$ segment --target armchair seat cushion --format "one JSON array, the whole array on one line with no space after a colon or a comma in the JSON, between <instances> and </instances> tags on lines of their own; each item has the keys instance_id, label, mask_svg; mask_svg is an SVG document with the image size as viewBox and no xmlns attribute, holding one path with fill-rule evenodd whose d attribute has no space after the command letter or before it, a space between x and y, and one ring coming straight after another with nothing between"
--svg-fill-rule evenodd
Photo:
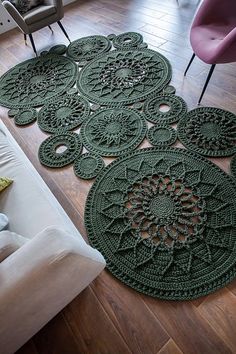
<instances>
[{"instance_id":1,"label":"armchair seat cushion","mask_svg":"<svg viewBox=\"0 0 236 354\"><path fill-rule=\"evenodd\" d=\"M27 24L30 25L34 23L39 21L43 21L45 18L50 16L56 13L56 7L52 5L41 5L29 11L25 14L22 16Z\"/></svg>"}]
</instances>

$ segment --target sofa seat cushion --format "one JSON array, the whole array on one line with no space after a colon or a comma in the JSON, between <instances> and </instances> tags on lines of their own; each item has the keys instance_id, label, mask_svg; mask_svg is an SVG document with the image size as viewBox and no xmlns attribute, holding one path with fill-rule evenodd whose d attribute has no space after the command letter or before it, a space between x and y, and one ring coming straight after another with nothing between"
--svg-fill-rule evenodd
<instances>
[{"instance_id":1,"label":"sofa seat cushion","mask_svg":"<svg viewBox=\"0 0 236 354\"><path fill-rule=\"evenodd\" d=\"M52 5L41 5L29 11L25 14L23 15L24 21L25 19L26 24L30 25L36 22L43 20L48 17L56 13L56 7Z\"/></svg>"}]
</instances>

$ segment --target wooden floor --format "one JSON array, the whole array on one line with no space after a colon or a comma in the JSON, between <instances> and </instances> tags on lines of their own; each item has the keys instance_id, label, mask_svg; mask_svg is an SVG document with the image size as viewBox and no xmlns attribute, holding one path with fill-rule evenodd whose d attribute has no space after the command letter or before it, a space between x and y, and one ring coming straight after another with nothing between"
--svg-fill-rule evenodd
<instances>
[{"instance_id":1,"label":"wooden floor","mask_svg":"<svg viewBox=\"0 0 236 354\"><path fill-rule=\"evenodd\" d=\"M203 354L236 353L236 281L225 288L213 294L195 301L185 302L172 302L160 301L140 294L127 287L117 280L107 271L103 271L99 277L21 349L17 354L72 354L76 353L103 354L158 354ZM140 32L149 46L165 55L171 62L173 69L172 83L177 89L177 93L183 97L191 108L195 107L209 67L197 59L193 64L187 77L183 79L183 72L191 55L191 50L188 39L188 30L197 6L197 0L179 0L179 8L175 0L81 0L66 7L65 12L64 24L72 40L86 35L118 33L130 30ZM83 224L83 213L87 193L92 182L82 181L75 177L71 167L53 171L41 166L37 158L38 145L46 137L35 124L25 128L16 127L7 116L7 110L0 108L0 116L67 212L85 238L86 233ZM236 64L217 66L202 104L224 108L236 112ZM25 47L22 34L17 30L12 31L0 36L0 75L17 63L34 56L30 46ZM39 51L45 50L55 44L67 42L55 24L53 36L47 28L35 33L35 41ZM217 164L227 171L230 159L213 159Z\"/></svg>"}]
</instances>

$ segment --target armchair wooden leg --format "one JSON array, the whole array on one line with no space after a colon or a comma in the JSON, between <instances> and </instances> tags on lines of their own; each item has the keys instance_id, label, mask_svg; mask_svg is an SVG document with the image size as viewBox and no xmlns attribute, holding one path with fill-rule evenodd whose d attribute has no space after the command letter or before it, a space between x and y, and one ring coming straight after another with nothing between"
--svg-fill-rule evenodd
<instances>
[{"instance_id":1,"label":"armchair wooden leg","mask_svg":"<svg viewBox=\"0 0 236 354\"><path fill-rule=\"evenodd\" d=\"M52 33L53 33L53 30L51 26L49 24L48 26Z\"/></svg>"},{"instance_id":2,"label":"armchair wooden leg","mask_svg":"<svg viewBox=\"0 0 236 354\"><path fill-rule=\"evenodd\" d=\"M27 45L27 36L24 32L24 37L25 45Z\"/></svg>"},{"instance_id":3,"label":"armchair wooden leg","mask_svg":"<svg viewBox=\"0 0 236 354\"><path fill-rule=\"evenodd\" d=\"M201 101L207 87L211 77L215 68L216 64L212 64L212 65L209 72L204 86L200 97L198 103L199 105Z\"/></svg>"},{"instance_id":4,"label":"armchair wooden leg","mask_svg":"<svg viewBox=\"0 0 236 354\"><path fill-rule=\"evenodd\" d=\"M195 53L194 52L190 60L186 69L184 73L184 76L186 76L186 74L192 63L195 57Z\"/></svg>"},{"instance_id":5,"label":"armchair wooden leg","mask_svg":"<svg viewBox=\"0 0 236 354\"><path fill-rule=\"evenodd\" d=\"M36 56L38 56L34 42L32 34L29 34L29 36L33 49Z\"/></svg>"},{"instance_id":6,"label":"armchair wooden leg","mask_svg":"<svg viewBox=\"0 0 236 354\"><path fill-rule=\"evenodd\" d=\"M62 31L66 37L69 41L70 43L71 41L68 35L61 22L59 21L57 22Z\"/></svg>"}]
</instances>

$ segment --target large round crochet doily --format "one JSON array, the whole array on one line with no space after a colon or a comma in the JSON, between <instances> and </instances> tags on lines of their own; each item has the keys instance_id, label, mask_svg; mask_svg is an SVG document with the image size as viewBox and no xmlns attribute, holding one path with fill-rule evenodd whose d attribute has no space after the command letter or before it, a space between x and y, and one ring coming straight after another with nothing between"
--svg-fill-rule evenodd
<instances>
[{"instance_id":1,"label":"large round crochet doily","mask_svg":"<svg viewBox=\"0 0 236 354\"><path fill-rule=\"evenodd\" d=\"M118 156L126 152L133 150L144 140L147 129L147 126L141 113L133 109L123 108L109 108L97 111L84 122L81 128L81 135L84 146L90 151L98 154L102 156Z\"/></svg>"},{"instance_id":2,"label":"large round crochet doily","mask_svg":"<svg viewBox=\"0 0 236 354\"><path fill-rule=\"evenodd\" d=\"M236 151L236 115L222 109L211 107L200 107L202 108L197 108L191 111L184 117L180 121L178 125L178 136L180 140L187 148L205 156L220 157L233 155Z\"/></svg>"},{"instance_id":3,"label":"large round crochet doily","mask_svg":"<svg viewBox=\"0 0 236 354\"><path fill-rule=\"evenodd\" d=\"M181 149L167 148L147 148L125 155L112 163L100 174L91 189L87 199L85 215L85 223L89 238L93 246L99 249L106 259L109 270L118 278L128 285L144 293L164 299L181 300L192 299L212 292L230 282L236 275L236 185L233 179L212 163L199 155Z\"/></svg>"},{"instance_id":4,"label":"large round crochet doily","mask_svg":"<svg viewBox=\"0 0 236 354\"><path fill-rule=\"evenodd\" d=\"M152 50L146 49L141 50L128 50L112 51L92 61L81 70L77 83L78 88L81 93L91 101L103 105L112 105L127 104L142 100L155 93L163 89L171 79L171 67L167 59L160 54Z\"/></svg>"},{"instance_id":5,"label":"large round crochet doily","mask_svg":"<svg viewBox=\"0 0 236 354\"><path fill-rule=\"evenodd\" d=\"M68 58L54 54L47 54L36 58L28 60L17 65L5 73L0 79L0 104L4 106L12 108L29 106L34 107L42 105L49 100L60 95L73 85L76 77L77 69L76 64Z\"/></svg>"}]
</instances>

